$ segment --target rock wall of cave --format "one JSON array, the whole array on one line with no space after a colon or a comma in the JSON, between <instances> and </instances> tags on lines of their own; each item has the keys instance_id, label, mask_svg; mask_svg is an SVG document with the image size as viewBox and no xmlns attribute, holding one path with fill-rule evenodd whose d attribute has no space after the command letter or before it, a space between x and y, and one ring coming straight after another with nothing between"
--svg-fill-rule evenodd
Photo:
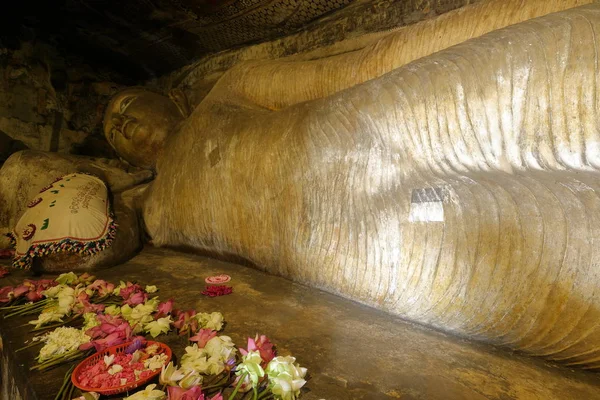
<instances>
[{"instance_id":1,"label":"rock wall of cave","mask_svg":"<svg viewBox=\"0 0 600 400\"><path fill-rule=\"evenodd\" d=\"M479 0L340 0L335 5L313 0L294 1L280 0L275 2L257 0L214 7L190 9L185 1L175 2L168 7L161 3L154 12L139 9L135 18L127 13L133 12L131 7L109 8L86 14L89 10L81 5L59 2L53 6L23 7L4 27L9 34L0 36L0 166L10 154L22 149L31 149L97 157L116 158L117 156L102 136L101 125L104 109L111 95L126 85L147 84L164 92L176 86L185 90L192 105L198 104L225 71L244 61L294 57L302 59L320 58L361 48L383 36L390 30L436 16ZM197 60L162 76L169 49L186 47L186 60ZM171 19L185 14L193 17L184 41L180 35L163 34L173 25ZM216 43L218 33L228 30L227 42ZM60 13L63 23L55 24L56 13ZM173 60L172 65L182 65L181 60ZM161 76L147 81L148 75ZM210 46L204 42L210 39L215 43ZM160 24L170 20L167 28ZM125 30L135 36L124 35ZM191 34L198 31L195 40Z\"/></svg>"},{"instance_id":2,"label":"rock wall of cave","mask_svg":"<svg viewBox=\"0 0 600 400\"><path fill-rule=\"evenodd\" d=\"M110 97L122 85L112 82L110 74L93 66L86 64L74 57L60 53L55 47L35 41L20 41L12 45L0 45L0 165L13 152L27 148L37 150L102 157L112 157L116 156L101 134L101 123L105 105Z\"/></svg>"}]
</instances>

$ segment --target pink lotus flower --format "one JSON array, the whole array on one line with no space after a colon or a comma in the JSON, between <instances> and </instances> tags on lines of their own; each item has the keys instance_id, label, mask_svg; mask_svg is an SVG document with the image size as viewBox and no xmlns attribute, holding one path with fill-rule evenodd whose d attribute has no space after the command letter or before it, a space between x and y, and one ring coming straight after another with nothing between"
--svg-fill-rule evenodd
<instances>
[{"instance_id":1,"label":"pink lotus flower","mask_svg":"<svg viewBox=\"0 0 600 400\"><path fill-rule=\"evenodd\" d=\"M139 284L134 284L130 282L126 282L126 287L121 289L119 293L119 294L123 299L127 299L134 293L140 291L144 290L143 289Z\"/></svg>"},{"instance_id":2,"label":"pink lotus flower","mask_svg":"<svg viewBox=\"0 0 600 400\"><path fill-rule=\"evenodd\" d=\"M183 335L189 332L196 332L198 329L198 320L195 318L191 318L196 314L196 310L190 310L186 311L179 311L175 313L177 319L172 325L179 330L179 334Z\"/></svg>"},{"instance_id":3,"label":"pink lotus flower","mask_svg":"<svg viewBox=\"0 0 600 400\"><path fill-rule=\"evenodd\" d=\"M208 329L200 329L196 335L189 338L189 340L193 342L197 342L198 347L200 348L204 348L209 340L215 337L216 337L217 333L216 331Z\"/></svg>"},{"instance_id":4,"label":"pink lotus flower","mask_svg":"<svg viewBox=\"0 0 600 400\"><path fill-rule=\"evenodd\" d=\"M14 294L15 298L17 298L21 297L30 291L30 286L24 283L25 284L23 284L19 286L14 289Z\"/></svg>"},{"instance_id":5,"label":"pink lotus flower","mask_svg":"<svg viewBox=\"0 0 600 400\"><path fill-rule=\"evenodd\" d=\"M133 307L134 306L144 303L148 299L148 295L144 292L139 291L134 293L125 300L124 303L129 305Z\"/></svg>"},{"instance_id":6,"label":"pink lotus flower","mask_svg":"<svg viewBox=\"0 0 600 400\"><path fill-rule=\"evenodd\" d=\"M93 339L101 339L113 334L116 334L125 339L123 341L129 340L132 333L132 329L129 323L121 318L108 315L100 314L96 317L100 324L100 325L88 329L85 333Z\"/></svg>"},{"instance_id":7,"label":"pink lotus flower","mask_svg":"<svg viewBox=\"0 0 600 400\"><path fill-rule=\"evenodd\" d=\"M8 295L13 291L13 287L9 286L5 286L5 287L0 288L0 304L3 303L7 303L11 301L13 297L11 296L13 295Z\"/></svg>"},{"instance_id":8,"label":"pink lotus flower","mask_svg":"<svg viewBox=\"0 0 600 400\"><path fill-rule=\"evenodd\" d=\"M99 280L96 280L91 284L87 286L87 289L89 289L97 292L99 296L103 297L112 294L113 291L115 287L115 285L107 281L98 279Z\"/></svg>"},{"instance_id":9,"label":"pink lotus flower","mask_svg":"<svg viewBox=\"0 0 600 400\"><path fill-rule=\"evenodd\" d=\"M95 279L95 276L91 275L90 274L86 272L79 276L77 280L77 283L83 283L87 284Z\"/></svg>"},{"instance_id":10,"label":"pink lotus flower","mask_svg":"<svg viewBox=\"0 0 600 400\"><path fill-rule=\"evenodd\" d=\"M194 386L191 388L186 390L180 387L172 386L168 386L168 400L205 400L205 397L201 390L201 386Z\"/></svg>"},{"instance_id":11,"label":"pink lotus flower","mask_svg":"<svg viewBox=\"0 0 600 400\"><path fill-rule=\"evenodd\" d=\"M35 302L42 299L43 297L41 288L36 290L32 290L27 293L25 297L26 297L28 301Z\"/></svg>"},{"instance_id":12,"label":"pink lotus flower","mask_svg":"<svg viewBox=\"0 0 600 400\"><path fill-rule=\"evenodd\" d=\"M240 348L238 349L242 355L246 355L250 351L259 351L261 358L264 361L261 364L264 368L277 354L274 344L270 342L270 341L266 335L259 335L257 334L255 338L256 339L248 338L247 350Z\"/></svg>"},{"instance_id":13,"label":"pink lotus flower","mask_svg":"<svg viewBox=\"0 0 600 400\"><path fill-rule=\"evenodd\" d=\"M30 280L24 280L24 282L20 285L14 289L14 294L15 298L26 296L29 301L35 301L39 300L43 298L42 293L45 290L56 285L58 283L51 280L40 280L36 281Z\"/></svg>"},{"instance_id":14,"label":"pink lotus flower","mask_svg":"<svg viewBox=\"0 0 600 400\"><path fill-rule=\"evenodd\" d=\"M83 291L79 293L76 299L76 301L89 301L89 295L84 291Z\"/></svg>"},{"instance_id":15,"label":"pink lotus flower","mask_svg":"<svg viewBox=\"0 0 600 400\"><path fill-rule=\"evenodd\" d=\"M125 342L124 338L117 332L116 332L109 335L102 339L98 339L81 345L79 348L81 350L87 350L94 347L98 353L109 347L116 345L121 344Z\"/></svg>"},{"instance_id":16,"label":"pink lotus flower","mask_svg":"<svg viewBox=\"0 0 600 400\"><path fill-rule=\"evenodd\" d=\"M167 301L159 304L158 307L158 311L156 315L155 314L155 319L163 318L164 317L168 315L173 311L173 307L174 301L172 298Z\"/></svg>"},{"instance_id":17,"label":"pink lotus flower","mask_svg":"<svg viewBox=\"0 0 600 400\"><path fill-rule=\"evenodd\" d=\"M89 302L90 297L86 292L82 291L77 297L74 307L76 313L81 314L91 312L97 313L103 311L105 307L103 304L93 304Z\"/></svg>"}]
</instances>

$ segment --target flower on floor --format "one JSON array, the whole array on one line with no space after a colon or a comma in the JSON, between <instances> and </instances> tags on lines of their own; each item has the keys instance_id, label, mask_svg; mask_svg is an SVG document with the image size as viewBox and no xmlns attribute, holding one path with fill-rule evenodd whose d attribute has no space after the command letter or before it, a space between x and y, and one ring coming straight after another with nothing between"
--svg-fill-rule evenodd
<instances>
[{"instance_id":1,"label":"flower on floor","mask_svg":"<svg viewBox=\"0 0 600 400\"><path fill-rule=\"evenodd\" d=\"M161 334L170 332L172 321L170 316L166 317L160 318L154 321L148 322L144 327L144 331L149 333L154 339Z\"/></svg>"},{"instance_id":2,"label":"flower on floor","mask_svg":"<svg viewBox=\"0 0 600 400\"><path fill-rule=\"evenodd\" d=\"M92 340L88 343L83 344L80 348L80 350L87 350L93 347L97 351L101 351L111 346L121 344L134 339L132 337L133 331L129 323L122 318L109 315L99 314L95 316L98 323L89 329L88 328L85 332Z\"/></svg>"},{"instance_id":3,"label":"flower on floor","mask_svg":"<svg viewBox=\"0 0 600 400\"><path fill-rule=\"evenodd\" d=\"M69 285L73 283L78 281L78 277L74 272L70 272L68 273L64 273L59 275L59 276L54 280L60 284L65 285Z\"/></svg>"},{"instance_id":4,"label":"flower on floor","mask_svg":"<svg viewBox=\"0 0 600 400\"><path fill-rule=\"evenodd\" d=\"M130 305L126 304L122 306L120 311L122 316L129 322L133 329L134 334L141 333L146 325L154 320L152 315L157 309L159 301L156 297L152 299L145 302L146 303L139 304L132 308Z\"/></svg>"},{"instance_id":5,"label":"flower on floor","mask_svg":"<svg viewBox=\"0 0 600 400\"><path fill-rule=\"evenodd\" d=\"M105 307L103 304L95 304L90 302L90 295L85 291L81 291L75 299L75 302L73 306L73 312L77 314L91 313L95 313L103 311Z\"/></svg>"},{"instance_id":6,"label":"flower on floor","mask_svg":"<svg viewBox=\"0 0 600 400\"><path fill-rule=\"evenodd\" d=\"M228 336L216 336L208 341L203 349L195 343L191 346L186 347L186 352L181 359L181 367L185 372L194 371L207 375L218 375L231 365L230 361L235 360L236 351L235 346Z\"/></svg>"},{"instance_id":7,"label":"flower on floor","mask_svg":"<svg viewBox=\"0 0 600 400\"><path fill-rule=\"evenodd\" d=\"M203 380L203 376L198 373L199 372L194 371L190 371L179 381L178 385L183 388L185 389L189 389L193 387L201 384Z\"/></svg>"},{"instance_id":8,"label":"flower on floor","mask_svg":"<svg viewBox=\"0 0 600 400\"><path fill-rule=\"evenodd\" d=\"M307 368L302 368L295 364L296 358L289 356L285 357L275 357L267 366L266 371L269 381L269 388L277 399L288 400L294 400L300 395L300 390L306 382L305 377L307 372Z\"/></svg>"},{"instance_id":9,"label":"flower on floor","mask_svg":"<svg viewBox=\"0 0 600 400\"><path fill-rule=\"evenodd\" d=\"M261 364L263 361L258 351L248 351L242 358L242 362L236 366L236 375L244 379L246 376L250 381L252 387L257 387L259 383L265 375L265 372L261 366Z\"/></svg>"},{"instance_id":10,"label":"flower on floor","mask_svg":"<svg viewBox=\"0 0 600 400\"><path fill-rule=\"evenodd\" d=\"M41 300L44 296L44 291L58 284L54 280L39 280L35 281L26 279L22 284L14 288L14 298L20 298L24 297L27 301L35 302Z\"/></svg>"},{"instance_id":11,"label":"flower on floor","mask_svg":"<svg viewBox=\"0 0 600 400\"><path fill-rule=\"evenodd\" d=\"M36 329L51 322L63 322L63 318L65 314L58 312L56 307L49 307L40 314L36 320L28 321L28 324L34 325Z\"/></svg>"},{"instance_id":12,"label":"flower on floor","mask_svg":"<svg viewBox=\"0 0 600 400\"><path fill-rule=\"evenodd\" d=\"M0 259L7 258L13 258L15 253L15 251L11 249L0 249Z\"/></svg>"},{"instance_id":13,"label":"flower on floor","mask_svg":"<svg viewBox=\"0 0 600 400\"><path fill-rule=\"evenodd\" d=\"M196 386L189 389L185 389L180 387L174 387L172 386L168 388L168 400L223 400L223 396L219 393L212 397L210 399L203 394L200 387Z\"/></svg>"},{"instance_id":14,"label":"flower on floor","mask_svg":"<svg viewBox=\"0 0 600 400\"><path fill-rule=\"evenodd\" d=\"M184 373L174 366L173 362L169 362L168 365L163 366L161 373L159 377L159 383L163 385L175 386L185 375Z\"/></svg>"},{"instance_id":15,"label":"flower on floor","mask_svg":"<svg viewBox=\"0 0 600 400\"><path fill-rule=\"evenodd\" d=\"M162 390L155 390L156 384L149 385L143 390L125 398L122 400L164 400L168 397Z\"/></svg>"},{"instance_id":16,"label":"flower on floor","mask_svg":"<svg viewBox=\"0 0 600 400\"><path fill-rule=\"evenodd\" d=\"M151 294L157 292L158 290L157 286L153 285L147 285L144 290L146 291L144 292Z\"/></svg>"},{"instance_id":17,"label":"flower on floor","mask_svg":"<svg viewBox=\"0 0 600 400\"><path fill-rule=\"evenodd\" d=\"M52 358L77 351L81 345L89 342L91 338L79 329L68 327L59 327L45 335L41 339L45 344L40 350L37 358L39 362L43 362Z\"/></svg>"},{"instance_id":18,"label":"flower on floor","mask_svg":"<svg viewBox=\"0 0 600 400\"><path fill-rule=\"evenodd\" d=\"M44 297L55 300L56 307L55 312L60 313L64 315L68 315L71 311L76 302L76 297L81 293L82 289L78 287L77 290L65 284L59 284L59 285L51 287L43 291L42 293Z\"/></svg>"},{"instance_id":19,"label":"flower on floor","mask_svg":"<svg viewBox=\"0 0 600 400\"><path fill-rule=\"evenodd\" d=\"M108 296L112 294L115 288L115 285L111 283L104 280L97 279L94 282L87 286L86 290L90 290L93 293L97 293L101 297Z\"/></svg>"},{"instance_id":20,"label":"flower on floor","mask_svg":"<svg viewBox=\"0 0 600 400\"><path fill-rule=\"evenodd\" d=\"M85 332L101 324L97 317L97 314L93 312L83 313L84 323L84 324L81 330Z\"/></svg>"},{"instance_id":21,"label":"flower on floor","mask_svg":"<svg viewBox=\"0 0 600 400\"><path fill-rule=\"evenodd\" d=\"M233 288L229 286L223 285L208 285L205 290L201 292L203 295L211 297L216 297L230 294L233 292Z\"/></svg>"},{"instance_id":22,"label":"flower on floor","mask_svg":"<svg viewBox=\"0 0 600 400\"><path fill-rule=\"evenodd\" d=\"M218 312L214 312L210 313L198 313L194 316L198 321L198 323L201 328L213 330L218 331L222 330L224 318L222 314Z\"/></svg>"},{"instance_id":23,"label":"flower on floor","mask_svg":"<svg viewBox=\"0 0 600 400\"><path fill-rule=\"evenodd\" d=\"M197 334L189 338L189 341L196 342L199 348L204 348L206 345L206 343L217 335L217 332L213 330L207 329L200 329Z\"/></svg>"},{"instance_id":24,"label":"flower on floor","mask_svg":"<svg viewBox=\"0 0 600 400\"><path fill-rule=\"evenodd\" d=\"M197 318L195 318L196 312L195 310L188 310L186 311L176 311L175 316L176 320L173 324L174 327L178 329L179 334L182 335L188 334L192 332L197 332L199 325Z\"/></svg>"},{"instance_id":25,"label":"flower on floor","mask_svg":"<svg viewBox=\"0 0 600 400\"><path fill-rule=\"evenodd\" d=\"M55 322L81 324L81 328L63 327L56 328L43 335L34 337L28 348L44 343L37 358L39 363L31 368L41 370L63 363L83 358L88 350L102 351L111 346L130 342L123 352L105 357L80 377L88 384L104 388L124 385L128 382L138 381L162 369L160 383L168 387L168 394L152 385L126 399L134 399L205 400L223 400L220 390L233 385L233 398L239 399L242 394L252 390L255 398L271 398L282 400L295 400L305 384L306 369L296 365L294 357L278 357L273 343L263 334L248 339L247 348L238 350L229 336L217 336L217 332L223 329L225 323L222 313L216 312L176 311L173 299L163 302L156 297L148 300L148 294L159 290L154 286L143 287L137 283L121 282L118 286L87 274L66 273L53 280L27 280L15 287L8 286L0 288L0 309L5 306L5 316L38 314L31 324L43 330L45 325ZM171 363L165 366L169 356L157 350L160 346L148 346L144 336L134 336L142 332L155 338L173 330L187 336L192 345L186 347L179 366ZM203 392L205 386L217 392L211 399ZM79 399L95 399L94 394L86 394Z\"/></svg>"},{"instance_id":26,"label":"flower on floor","mask_svg":"<svg viewBox=\"0 0 600 400\"><path fill-rule=\"evenodd\" d=\"M11 286L6 286L1 288L0 289L0 305L4 303L8 303L12 301L14 298L14 288Z\"/></svg>"},{"instance_id":27,"label":"flower on floor","mask_svg":"<svg viewBox=\"0 0 600 400\"><path fill-rule=\"evenodd\" d=\"M204 400L205 397L200 386L194 386L189 389L185 389L180 387L174 386L170 386L168 389L168 400Z\"/></svg>"},{"instance_id":28,"label":"flower on floor","mask_svg":"<svg viewBox=\"0 0 600 400\"><path fill-rule=\"evenodd\" d=\"M139 284L134 284L130 282L127 282L124 288L120 288L119 294L123 299L123 303L133 307L146 302L148 298L148 294L144 290Z\"/></svg>"},{"instance_id":29,"label":"flower on floor","mask_svg":"<svg viewBox=\"0 0 600 400\"><path fill-rule=\"evenodd\" d=\"M258 335L258 333L254 339L248 338L247 350L240 348L239 350L242 355L246 355L249 351L258 351L263 361L261 365L265 367L277 354L276 350L266 335Z\"/></svg>"},{"instance_id":30,"label":"flower on floor","mask_svg":"<svg viewBox=\"0 0 600 400\"><path fill-rule=\"evenodd\" d=\"M159 304L157 308L157 314L155 315L155 319L161 318L171 314L173 310L174 299L170 299L167 301Z\"/></svg>"},{"instance_id":31,"label":"flower on floor","mask_svg":"<svg viewBox=\"0 0 600 400\"><path fill-rule=\"evenodd\" d=\"M120 316L121 314L121 307L116 305L110 305L104 309L104 314L109 315L116 316Z\"/></svg>"}]
</instances>

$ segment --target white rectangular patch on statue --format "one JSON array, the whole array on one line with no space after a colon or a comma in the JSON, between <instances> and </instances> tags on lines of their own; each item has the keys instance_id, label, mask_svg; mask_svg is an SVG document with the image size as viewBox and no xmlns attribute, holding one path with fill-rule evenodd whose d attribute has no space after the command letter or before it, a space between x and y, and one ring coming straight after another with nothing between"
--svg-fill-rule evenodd
<instances>
[{"instance_id":1,"label":"white rectangular patch on statue","mask_svg":"<svg viewBox=\"0 0 600 400\"><path fill-rule=\"evenodd\" d=\"M437 188L429 187L430 188L413 189L411 197L411 202L409 216L409 222L444 222L443 193L442 188L436 187Z\"/></svg>"}]
</instances>

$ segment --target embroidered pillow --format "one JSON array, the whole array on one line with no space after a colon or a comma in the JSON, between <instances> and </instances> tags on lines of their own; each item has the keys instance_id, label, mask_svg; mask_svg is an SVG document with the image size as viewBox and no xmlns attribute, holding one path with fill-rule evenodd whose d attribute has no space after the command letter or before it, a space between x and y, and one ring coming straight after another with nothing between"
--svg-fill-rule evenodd
<instances>
[{"instance_id":1,"label":"embroidered pillow","mask_svg":"<svg viewBox=\"0 0 600 400\"><path fill-rule=\"evenodd\" d=\"M52 253L64 251L88 255L96 254L110 245L115 235L116 229L110 207L107 187L103 181L91 175L75 173L58 178L51 184L43 188L37 196L28 203L27 209L18 222L12 234L13 243L16 247L13 266L26 269L30 268L34 257L39 257Z\"/></svg>"}]
</instances>

